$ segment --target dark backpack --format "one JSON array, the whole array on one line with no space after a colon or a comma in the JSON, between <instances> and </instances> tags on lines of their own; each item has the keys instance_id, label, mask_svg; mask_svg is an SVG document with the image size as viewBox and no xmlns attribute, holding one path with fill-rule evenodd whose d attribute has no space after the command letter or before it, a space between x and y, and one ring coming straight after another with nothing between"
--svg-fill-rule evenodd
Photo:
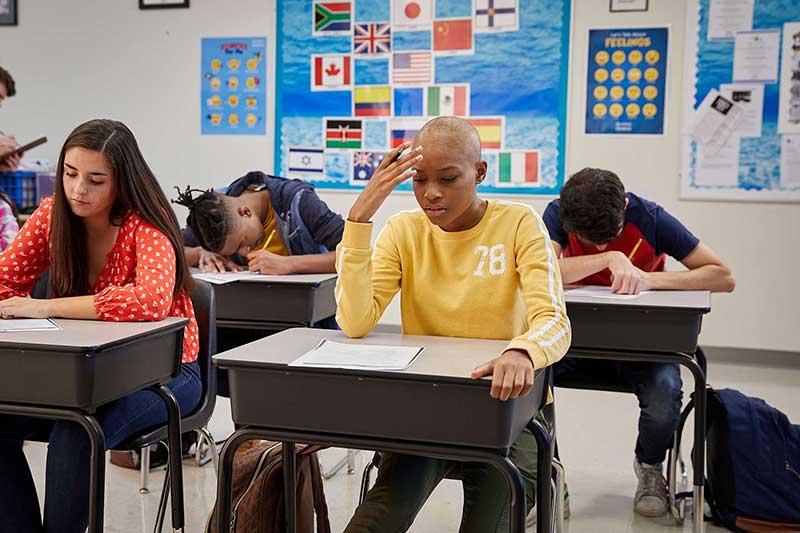
<instances>
[{"instance_id":1,"label":"dark backpack","mask_svg":"<svg viewBox=\"0 0 800 533\"><path fill-rule=\"evenodd\" d=\"M266 441L250 441L238 449L233 462L232 511L229 533L281 533L285 531L285 512L282 455L282 445ZM331 533L319 464L316 453L320 446L298 446L296 463L297 531L301 533L314 533L316 524L316 533ZM216 533L217 521L217 506L216 504L206 526L206 533Z\"/></svg>"},{"instance_id":2,"label":"dark backpack","mask_svg":"<svg viewBox=\"0 0 800 533\"><path fill-rule=\"evenodd\" d=\"M753 398L731 389L714 390L709 388L707 392L707 467L706 494L714 523L736 532L800 532L800 425L792 425L785 415L759 398Z\"/></svg>"}]
</instances>

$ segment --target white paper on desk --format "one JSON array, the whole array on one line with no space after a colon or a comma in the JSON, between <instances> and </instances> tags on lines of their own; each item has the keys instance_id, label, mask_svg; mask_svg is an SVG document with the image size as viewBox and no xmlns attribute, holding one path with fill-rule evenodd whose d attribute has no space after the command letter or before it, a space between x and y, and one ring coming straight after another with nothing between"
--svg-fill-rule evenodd
<instances>
[{"instance_id":1,"label":"white paper on desk","mask_svg":"<svg viewBox=\"0 0 800 533\"><path fill-rule=\"evenodd\" d=\"M604 298L618 300L630 300L638 298L639 296L651 293L653 291L643 291L638 294L616 294L611 292L611 288L607 286L583 286L566 290L565 294L572 296L581 297Z\"/></svg>"},{"instance_id":2,"label":"white paper on desk","mask_svg":"<svg viewBox=\"0 0 800 533\"><path fill-rule=\"evenodd\" d=\"M785 187L796 187L800 186L800 135L781 135L781 142L780 177L781 184Z\"/></svg>"},{"instance_id":3,"label":"white paper on desk","mask_svg":"<svg viewBox=\"0 0 800 533\"><path fill-rule=\"evenodd\" d=\"M710 0L707 40L733 40L736 32L752 29L754 5L754 0Z\"/></svg>"},{"instance_id":4,"label":"white paper on desk","mask_svg":"<svg viewBox=\"0 0 800 533\"><path fill-rule=\"evenodd\" d=\"M731 136L721 148L712 152L703 144L697 143L695 175L695 181L697 185L714 186L737 186L740 160L740 141L738 137Z\"/></svg>"},{"instance_id":5,"label":"white paper on desk","mask_svg":"<svg viewBox=\"0 0 800 533\"><path fill-rule=\"evenodd\" d=\"M193 274L193 278L203 280L213 284L226 284L259 275L255 272L247 271L234 272L230 271L218 273L199 273Z\"/></svg>"},{"instance_id":6,"label":"white paper on desk","mask_svg":"<svg viewBox=\"0 0 800 533\"><path fill-rule=\"evenodd\" d=\"M719 90L722 95L731 101L744 112L732 135L740 137L761 137L762 133L764 98L764 84L755 84L735 83L733 84L721 84Z\"/></svg>"},{"instance_id":7,"label":"white paper on desk","mask_svg":"<svg viewBox=\"0 0 800 533\"><path fill-rule=\"evenodd\" d=\"M364 345L335 342L324 338L315 348L289 364L290 366L320 367L371 370L392 370L397 371L406 369L423 350L423 347Z\"/></svg>"},{"instance_id":8,"label":"white paper on desk","mask_svg":"<svg viewBox=\"0 0 800 533\"><path fill-rule=\"evenodd\" d=\"M5 332L16 332L37 331L58 330L62 329L58 325L48 319L0 319L0 333Z\"/></svg>"},{"instance_id":9,"label":"white paper on desk","mask_svg":"<svg viewBox=\"0 0 800 533\"><path fill-rule=\"evenodd\" d=\"M706 152L713 155L720 150L735 131L743 115L742 109L719 93L716 89L711 89L707 94L695 112L690 125L689 133L698 143L705 145Z\"/></svg>"},{"instance_id":10,"label":"white paper on desk","mask_svg":"<svg viewBox=\"0 0 800 533\"><path fill-rule=\"evenodd\" d=\"M733 67L733 81L751 82L756 81L761 82L774 83L778 81L778 73L780 42L780 29L771 29L769 30L762 30L740 31L735 34L734 58Z\"/></svg>"}]
</instances>

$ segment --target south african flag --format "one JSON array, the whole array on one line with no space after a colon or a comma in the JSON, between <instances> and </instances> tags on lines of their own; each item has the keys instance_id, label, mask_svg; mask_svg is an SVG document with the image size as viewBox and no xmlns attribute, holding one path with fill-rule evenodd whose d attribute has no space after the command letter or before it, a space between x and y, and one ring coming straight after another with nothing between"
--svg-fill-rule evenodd
<instances>
[{"instance_id":1,"label":"south african flag","mask_svg":"<svg viewBox=\"0 0 800 533\"><path fill-rule=\"evenodd\" d=\"M344 32L349 33L351 30L351 2L318 2L314 4L314 33L335 33Z\"/></svg>"}]
</instances>

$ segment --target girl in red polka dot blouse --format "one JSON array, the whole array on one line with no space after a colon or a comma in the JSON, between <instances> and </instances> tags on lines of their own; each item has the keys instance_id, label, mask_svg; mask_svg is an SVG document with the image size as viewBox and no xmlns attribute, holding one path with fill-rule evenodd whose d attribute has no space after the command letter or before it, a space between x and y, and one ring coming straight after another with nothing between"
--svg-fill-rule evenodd
<instances>
[{"instance_id":1,"label":"girl in red polka dot blouse","mask_svg":"<svg viewBox=\"0 0 800 533\"><path fill-rule=\"evenodd\" d=\"M155 177L142 156L132 132L123 123L107 120L94 120L77 127L66 140L59 157L54 198L45 198L0 258L0 317L56 317L113 321L156 321L168 316L189 318L183 340L182 373L169 384L184 414L192 412L199 400L201 385L197 362L198 330L189 294L191 282L177 220ZM0 416L0 466L0 492L0 512L11 531L53 531L67 523L76 531L84 531L88 520L89 442L82 429L72 422L58 422L22 417ZM111 449L131 434L166 422L165 405L150 391L141 391L101 407L96 414ZM49 430L45 517L40 517L37 497L21 448L23 439ZM36 281L49 266L53 298L45 301L27 298Z\"/></svg>"}]
</instances>

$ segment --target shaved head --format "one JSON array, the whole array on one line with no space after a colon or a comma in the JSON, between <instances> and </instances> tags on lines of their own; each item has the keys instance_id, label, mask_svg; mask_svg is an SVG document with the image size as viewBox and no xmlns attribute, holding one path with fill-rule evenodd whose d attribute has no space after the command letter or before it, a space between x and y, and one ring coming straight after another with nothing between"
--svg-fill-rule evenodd
<instances>
[{"instance_id":1,"label":"shaved head","mask_svg":"<svg viewBox=\"0 0 800 533\"><path fill-rule=\"evenodd\" d=\"M480 141L478 132L472 124L463 118L452 116L434 118L425 124L417 134L414 140L414 146L423 146L426 151L434 146L441 149L447 149L458 159L475 165L481 160Z\"/></svg>"}]
</instances>

